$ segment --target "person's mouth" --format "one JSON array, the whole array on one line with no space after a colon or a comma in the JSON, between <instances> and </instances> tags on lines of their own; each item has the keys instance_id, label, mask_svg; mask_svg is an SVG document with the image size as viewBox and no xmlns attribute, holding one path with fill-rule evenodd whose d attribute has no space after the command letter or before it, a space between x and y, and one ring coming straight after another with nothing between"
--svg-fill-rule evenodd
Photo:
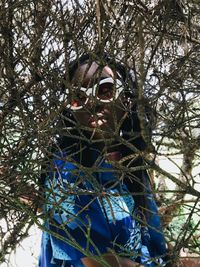
<instances>
[{"instance_id":1,"label":"person's mouth","mask_svg":"<svg viewBox=\"0 0 200 267\"><path fill-rule=\"evenodd\" d=\"M89 125L93 127L98 127L99 125L99 127L107 123L107 120L104 114L105 113L100 113L102 112L98 113L94 116L93 114L89 120Z\"/></svg>"}]
</instances>

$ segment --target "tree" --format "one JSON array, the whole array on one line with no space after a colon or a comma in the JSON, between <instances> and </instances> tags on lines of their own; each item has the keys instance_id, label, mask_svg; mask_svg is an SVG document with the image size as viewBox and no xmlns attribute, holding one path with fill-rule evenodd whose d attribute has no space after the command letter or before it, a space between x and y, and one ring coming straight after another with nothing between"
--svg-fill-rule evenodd
<instances>
[{"instance_id":1,"label":"tree","mask_svg":"<svg viewBox=\"0 0 200 267\"><path fill-rule=\"evenodd\" d=\"M21 202L20 198L31 194L33 198L40 186L38 182L44 158L53 142L57 130L54 126L63 107L61 99L63 84L69 81L68 73L69 63L83 53L90 51L107 51L113 58L120 59L127 66L137 68L138 84L137 100L139 104L138 110L143 137L148 144L148 151L143 156L148 168L154 171L153 180L162 181L162 189L155 181L155 190L166 230L169 246L173 246L173 253L175 257L179 257L180 250L185 247L192 253L199 254L199 201L200 194L198 185L199 181L199 170L194 171L199 162L200 127L199 90L200 43L199 36L200 7L197 0L178 0L162 1L141 0L130 1L98 0L94 1L62 0L55 1L39 0L35 1L15 0L3 0L0 6L1 22L0 45L1 63L0 76L1 114L1 141L0 145L1 153L1 164L0 168L1 180L0 190L1 244L0 261L4 261L5 256L25 237L30 226L35 223L42 227L40 219L43 215L36 213L38 203L34 201L34 208L30 210L29 206ZM182 163L177 176L161 168L157 162L162 155L172 161L174 155L181 155ZM149 135L143 120L145 99L148 99L149 104L156 112L156 123L153 119L154 128L152 140ZM173 220L183 212L185 215L179 229L176 229L176 240L173 239ZM163 179L170 179L175 185L173 190L163 183ZM37 199L42 202L42 194ZM192 219L195 213L196 219Z\"/></svg>"}]
</instances>

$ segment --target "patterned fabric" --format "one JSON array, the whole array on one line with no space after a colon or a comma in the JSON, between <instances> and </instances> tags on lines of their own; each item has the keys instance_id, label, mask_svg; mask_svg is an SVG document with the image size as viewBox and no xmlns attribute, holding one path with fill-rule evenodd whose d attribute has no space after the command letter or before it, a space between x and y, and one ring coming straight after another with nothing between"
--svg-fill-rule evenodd
<instances>
[{"instance_id":1,"label":"patterned fabric","mask_svg":"<svg viewBox=\"0 0 200 267\"><path fill-rule=\"evenodd\" d=\"M148 267L161 266L165 266L160 256L165 253L165 243L162 232L155 202L150 191L148 196L152 214L150 214L148 223L149 227L141 227L137 217L135 204L133 198L121 180L114 174L112 166L104 161L98 168L98 172L90 174L81 172L75 165L64 160L57 158L54 162L55 171L50 173L46 180L46 197L45 210L46 218L44 226L48 230L43 232L41 251L39 262L39 267L67 267L71 266L78 267L83 266L81 262L81 258L94 255L101 255L111 250L123 257L127 257L133 260L141 263ZM152 257L157 259L153 262Z\"/></svg>"}]
</instances>

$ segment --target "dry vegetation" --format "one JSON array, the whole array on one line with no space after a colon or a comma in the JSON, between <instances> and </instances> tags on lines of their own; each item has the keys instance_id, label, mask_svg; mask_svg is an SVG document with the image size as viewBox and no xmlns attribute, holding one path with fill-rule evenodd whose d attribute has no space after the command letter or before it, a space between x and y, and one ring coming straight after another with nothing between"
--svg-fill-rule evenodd
<instances>
[{"instance_id":1,"label":"dry vegetation","mask_svg":"<svg viewBox=\"0 0 200 267\"><path fill-rule=\"evenodd\" d=\"M37 0L33 1L23 0L1 0L0 7L0 123L1 130L0 149L0 217L1 221L0 232L0 262L4 262L6 254L10 252L25 237L30 226L35 223L42 227L40 218L44 215L36 212L43 195L38 195L31 208L20 201L20 197L34 196L39 188L41 164L58 131L55 127L58 116L63 109L63 102L60 98L64 76L68 82L68 70L69 62L86 52L99 51L107 51L112 57L120 60L126 65L131 67L135 65L138 77L138 91L139 113L142 117L142 104L145 96L156 113L156 123L151 142L143 124L142 134L148 145L148 152L143 155L144 159L152 171L152 178L169 245L172 255L177 258L182 248L187 248L189 252L200 256L200 211L199 200L200 196L199 173L197 167L199 163L200 129L200 109L199 105L200 75L200 2L196 0L134 0L130 1L114 0L79 1L75 0ZM177 175L162 169L159 165L160 156L173 160L175 155L180 155L182 162ZM173 189L168 186L167 180L171 180L175 185ZM178 228L176 222L182 222Z\"/></svg>"}]
</instances>

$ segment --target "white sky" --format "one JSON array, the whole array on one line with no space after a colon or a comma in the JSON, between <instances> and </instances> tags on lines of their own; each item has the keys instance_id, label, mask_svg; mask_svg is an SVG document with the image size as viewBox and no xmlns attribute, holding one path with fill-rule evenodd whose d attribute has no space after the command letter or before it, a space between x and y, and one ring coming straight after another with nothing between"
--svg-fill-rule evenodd
<instances>
[{"instance_id":1,"label":"white sky","mask_svg":"<svg viewBox=\"0 0 200 267\"><path fill-rule=\"evenodd\" d=\"M38 257L40 252L40 248L41 232L36 226L32 226L32 227L29 232L29 237L25 239L24 240L17 248L16 251L12 252L10 256L7 258L9 262L7 263L0 264L0 267L37 267L38 265Z\"/></svg>"}]
</instances>

